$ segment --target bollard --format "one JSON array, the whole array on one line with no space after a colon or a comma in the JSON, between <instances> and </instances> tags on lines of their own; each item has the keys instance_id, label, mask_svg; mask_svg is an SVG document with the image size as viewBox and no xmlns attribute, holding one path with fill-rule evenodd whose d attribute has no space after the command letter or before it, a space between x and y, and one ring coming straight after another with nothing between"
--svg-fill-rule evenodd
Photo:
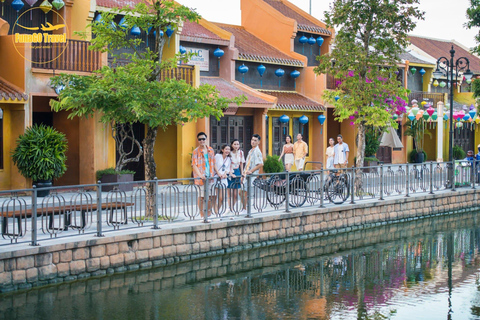
<instances>
[{"instance_id":1,"label":"bollard","mask_svg":"<svg viewBox=\"0 0 480 320\"><path fill-rule=\"evenodd\" d=\"M31 221L32 225L31 240L31 246L38 246L37 237L37 190L35 185L33 185L32 198L32 217Z\"/></svg>"},{"instance_id":2,"label":"bollard","mask_svg":"<svg viewBox=\"0 0 480 320\"><path fill-rule=\"evenodd\" d=\"M208 220L209 206L210 199L209 198L209 178L208 176L205 180L204 185L204 223L209 223L210 221Z\"/></svg>"},{"instance_id":3,"label":"bollard","mask_svg":"<svg viewBox=\"0 0 480 320\"><path fill-rule=\"evenodd\" d=\"M352 172L351 189L351 204L355 204L354 197L355 199L355 187L356 171L356 167L352 167Z\"/></svg>"},{"instance_id":4,"label":"bollard","mask_svg":"<svg viewBox=\"0 0 480 320\"><path fill-rule=\"evenodd\" d=\"M320 172L320 197L321 195L320 204L320 208L324 208L324 196L325 198L324 191L324 186L325 188L324 179L324 172L323 168Z\"/></svg>"},{"instance_id":5,"label":"bollard","mask_svg":"<svg viewBox=\"0 0 480 320\"><path fill-rule=\"evenodd\" d=\"M410 197L409 192L410 187L409 186L410 178L410 174L408 164L407 162L406 167L406 197Z\"/></svg>"},{"instance_id":6,"label":"bollard","mask_svg":"<svg viewBox=\"0 0 480 320\"><path fill-rule=\"evenodd\" d=\"M430 194L434 194L433 189L433 163L431 160L430 165Z\"/></svg>"},{"instance_id":7,"label":"bollard","mask_svg":"<svg viewBox=\"0 0 480 320\"><path fill-rule=\"evenodd\" d=\"M251 191L252 193L251 186L251 175L247 175L247 214L246 218L251 218Z\"/></svg>"},{"instance_id":8,"label":"bollard","mask_svg":"<svg viewBox=\"0 0 480 320\"><path fill-rule=\"evenodd\" d=\"M384 169L383 164L380 164L380 195L379 200L384 200L383 195L384 176Z\"/></svg>"},{"instance_id":9,"label":"bollard","mask_svg":"<svg viewBox=\"0 0 480 320\"><path fill-rule=\"evenodd\" d=\"M97 184L97 232L96 236L99 237L103 237L102 230L102 188L101 181L98 181Z\"/></svg>"},{"instance_id":10,"label":"bollard","mask_svg":"<svg viewBox=\"0 0 480 320\"><path fill-rule=\"evenodd\" d=\"M285 197L285 210L286 212L290 212L289 207L289 202L290 184L290 173L291 172L287 171L286 176Z\"/></svg>"},{"instance_id":11,"label":"bollard","mask_svg":"<svg viewBox=\"0 0 480 320\"><path fill-rule=\"evenodd\" d=\"M154 190L154 224L153 229L159 229L158 224L158 180L156 176L154 179L155 183Z\"/></svg>"}]
</instances>

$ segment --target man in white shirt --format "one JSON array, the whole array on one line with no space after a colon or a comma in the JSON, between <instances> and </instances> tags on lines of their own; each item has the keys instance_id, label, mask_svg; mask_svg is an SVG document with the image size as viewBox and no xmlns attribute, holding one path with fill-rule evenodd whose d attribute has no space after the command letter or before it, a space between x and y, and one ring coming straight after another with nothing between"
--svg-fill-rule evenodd
<instances>
[{"instance_id":1,"label":"man in white shirt","mask_svg":"<svg viewBox=\"0 0 480 320\"><path fill-rule=\"evenodd\" d=\"M337 142L338 142L334 147L334 164L335 168L339 169L346 168L348 163L349 149L348 144L347 144L343 141L343 137L340 133L337 137Z\"/></svg>"}]
</instances>

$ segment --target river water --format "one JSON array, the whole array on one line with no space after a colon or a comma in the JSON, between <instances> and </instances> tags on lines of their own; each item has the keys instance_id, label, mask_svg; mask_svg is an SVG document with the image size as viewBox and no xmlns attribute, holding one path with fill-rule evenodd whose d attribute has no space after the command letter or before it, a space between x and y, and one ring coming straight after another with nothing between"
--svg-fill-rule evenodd
<instances>
[{"instance_id":1,"label":"river water","mask_svg":"<svg viewBox=\"0 0 480 320\"><path fill-rule=\"evenodd\" d=\"M0 295L0 319L263 319L480 319L480 224L480 215L476 213L460 213L404 223L288 243L152 269L126 273Z\"/></svg>"}]
</instances>

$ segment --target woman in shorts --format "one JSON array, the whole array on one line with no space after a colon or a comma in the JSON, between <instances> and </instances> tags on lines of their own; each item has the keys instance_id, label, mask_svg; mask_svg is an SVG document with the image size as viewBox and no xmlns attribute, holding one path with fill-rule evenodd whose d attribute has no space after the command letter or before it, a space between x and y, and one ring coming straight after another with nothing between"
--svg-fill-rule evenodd
<instances>
[{"instance_id":1,"label":"woman in shorts","mask_svg":"<svg viewBox=\"0 0 480 320\"><path fill-rule=\"evenodd\" d=\"M290 171L292 166L294 162L293 148L292 139L290 135L287 135L285 139L287 141L286 142L282 149L282 152L279 158L279 161L281 161L282 156L285 155L284 163L286 171Z\"/></svg>"},{"instance_id":2,"label":"woman in shorts","mask_svg":"<svg viewBox=\"0 0 480 320\"><path fill-rule=\"evenodd\" d=\"M241 182L240 180L243 173L243 168L245 161L244 153L240 148L240 144L238 139L234 139L232 142L230 147L231 151L230 155L231 157L231 170L230 177L228 181L229 196L230 202L230 210L235 212L240 210L232 210L234 204L236 204L238 199L238 191L241 187Z\"/></svg>"}]
</instances>

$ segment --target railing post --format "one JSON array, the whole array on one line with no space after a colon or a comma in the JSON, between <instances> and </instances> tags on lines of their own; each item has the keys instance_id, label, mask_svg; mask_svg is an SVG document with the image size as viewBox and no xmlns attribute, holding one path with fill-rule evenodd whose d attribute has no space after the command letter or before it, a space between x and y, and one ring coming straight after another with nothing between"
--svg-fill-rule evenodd
<instances>
[{"instance_id":1,"label":"railing post","mask_svg":"<svg viewBox=\"0 0 480 320\"><path fill-rule=\"evenodd\" d=\"M102 230L102 188L101 181L98 181L97 184L97 232L96 236L99 237L103 237Z\"/></svg>"},{"instance_id":2,"label":"railing post","mask_svg":"<svg viewBox=\"0 0 480 320\"><path fill-rule=\"evenodd\" d=\"M430 194L434 194L433 189L433 161L431 161L430 164Z\"/></svg>"},{"instance_id":3,"label":"railing post","mask_svg":"<svg viewBox=\"0 0 480 320\"><path fill-rule=\"evenodd\" d=\"M410 197L409 193L410 185L409 187L410 179L410 175L408 163L406 165L406 197Z\"/></svg>"},{"instance_id":4,"label":"railing post","mask_svg":"<svg viewBox=\"0 0 480 320\"><path fill-rule=\"evenodd\" d=\"M154 179L155 183L154 190L154 224L153 229L159 229L158 224L158 180L156 176Z\"/></svg>"},{"instance_id":5,"label":"railing post","mask_svg":"<svg viewBox=\"0 0 480 320\"><path fill-rule=\"evenodd\" d=\"M252 196L251 183L251 175L248 175L246 176L247 180L247 216L245 217L250 218L251 218L251 200Z\"/></svg>"},{"instance_id":6,"label":"railing post","mask_svg":"<svg viewBox=\"0 0 480 320\"><path fill-rule=\"evenodd\" d=\"M472 189L476 189L475 185L476 175L476 169L477 163L476 165L476 160L474 159L471 168L472 166L471 172L472 170L471 179Z\"/></svg>"},{"instance_id":7,"label":"railing post","mask_svg":"<svg viewBox=\"0 0 480 320\"><path fill-rule=\"evenodd\" d=\"M209 206L210 201L209 196L209 178L208 176L205 180L204 185L204 223L209 223L210 221L208 220Z\"/></svg>"},{"instance_id":8,"label":"railing post","mask_svg":"<svg viewBox=\"0 0 480 320\"><path fill-rule=\"evenodd\" d=\"M384 179L384 168L382 162L380 165L380 195L379 200L384 200L383 195Z\"/></svg>"},{"instance_id":9,"label":"railing post","mask_svg":"<svg viewBox=\"0 0 480 320\"><path fill-rule=\"evenodd\" d=\"M32 225L31 238L31 246L38 246L37 237L37 190L35 185L33 185L32 196L32 217L31 221Z\"/></svg>"},{"instance_id":10,"label":"railing post","mask_svg":"<svg viewBox=\"0 0 480 320\"><path fill-rule=\"evenodd\" d=\"M351 191L351 199L350 203L353 204L355 204L354 197L355 199L355 187L356 171L356 167L352 167L352 174ZM363 181L362 182L363 184Z\"/></svg>"},{"instance_id":11,"label":"railing post","mask_svg":"<svg viewBox=\"0 0 480 320\"><path fill-rule=\"evenodd\" d=\"M320 197L321 195L320 204L320 208L324 208L324 196L325 198L324 189L325 186L324 181L324 171L325 170L321 169L320 174Z\"/></svg>"},{"instance_id":12,"label":"railing post","mask_svg":"<svg viewBox=\"0 0 480 320\"><path fill-rule=\"evenodd\" d=\"M289 206L289 202L290 184L290 173L291 172L287 171L286 176L286 182L285 191L286 189L285 198L285 210L286 212L290 212Z\"/></svg>"},{"instance_id":13,"label":"railing post","mask_svg":"<svg viewBox=\"0 0 480 320\"><path fill-rule=\"evenodd\" d=\"M452 171L451 175L452 179L452 184L451 188L452 187L451 191L456 191L455 186L455 161L453 158L452 163Z\"/></svg>"}]
</instances>

